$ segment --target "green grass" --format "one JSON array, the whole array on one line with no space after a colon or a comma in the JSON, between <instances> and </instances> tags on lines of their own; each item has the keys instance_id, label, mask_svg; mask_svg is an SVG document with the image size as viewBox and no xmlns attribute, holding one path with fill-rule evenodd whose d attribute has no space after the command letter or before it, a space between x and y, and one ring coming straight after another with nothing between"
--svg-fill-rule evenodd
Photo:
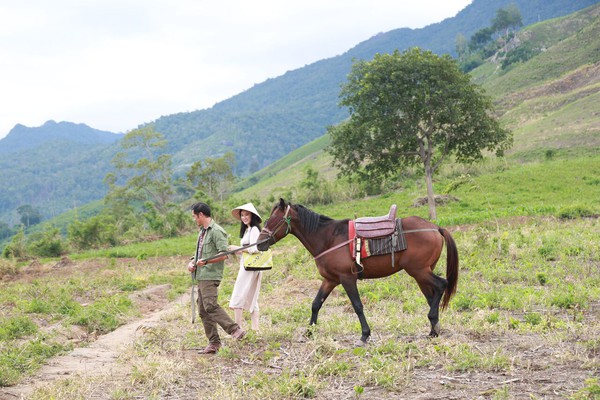
<instances>
[{"instance_id":1,"label":"green grass","mask_svg":"<svg viewBox=\"0 0 600 400\"><path fill-rule=\"evenodd\" d=\"M275 268L264 275L261 305L263 322L260 335L251 334L243 346L228 342L225 351L211 359L182 357L181 349L204 345L201 327L191 328L185 315L171 317L139 338L120 360L131 371L125 381L114 381L57 383L54 389L47 387L36 393L50 398L60 392L71 391L65 398L87 398L99 385L110 388L113 398L162 398L174 390L183 398L185 393L207 398L299 398L329 398L335 393L337 381L351 382L350 391L376 391L382 397L402 393L415 385L421 374L439 373L444 376L473 376L474 381L498 375L505 381L507 374L522 375L529 367L523 353L547 348L555 355L545 361L564 364L565 371L570 371L574 363L585 371L594 372L593 356L599 347L596 335L597 321L587 319L600 301L600 279L596 269L600 259L600 220L596 218L557 219L551 215L526 219L501 221L498 229L484 221L453 230L461 259L461 273L457 295L440 317L444 330L440 338L428 341L424 337L428 329L426 302L412 278L402 273L383 279L360 282L359 287L367 318L377 340L366 348L354 348L350 343L360 335L360 326L342 289L334 290L321 311L319 324L312 329L313 335L306 343L297 341L298 331L308 323L312 299L318 286L319 276L311 258L295 238L276 244ZM95 271L89 283L77 273L32 285L2 284L2 303L4 307L18 295L23 299L19 313L14 310L13 336L30 343L19 355L2 347L0 376L7 385L32 372L30 365L67 348L54 345L52 338L42 339L26 319L61 318L59 302L68 316L69 302L63 301L94 291L94 297L113 301L93 301L98 307L119 308L124 294L154 282L185 280L179 287L187 289L187 274L178 266L151 264L153 260L120 260L118 265L109 259ZM235 268L227 268L221 294L225 305L235 278ZM597 382L572 379L582 396L597 391ZM34 293L48 306L28 309ZM201 389L193 384L199 368L206 378ZM441 394L452 393L452 386L438 386ZM510 386L488 387L511 394ZM588 350L571 353L574 345ZM489 339L513 338L500 343ZM443 262L438 271L444 273ZM65 316L65 323L74 322Z\"/></svg>"}]
</instances>

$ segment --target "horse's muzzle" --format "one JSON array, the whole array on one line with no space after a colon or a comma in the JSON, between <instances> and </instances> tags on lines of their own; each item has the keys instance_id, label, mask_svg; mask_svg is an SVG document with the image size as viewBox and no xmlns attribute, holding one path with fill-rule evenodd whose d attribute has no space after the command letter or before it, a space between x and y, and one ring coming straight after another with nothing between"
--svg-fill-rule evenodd
<instances>
[{"instance_id":1,"label":"horse's muzzle","mask_svg":"<svg viewBox=\"0 0 600 400\"><path fill-rule=\"evenodd\" d=\"M269 249L270 245L274 242L273 237L269 237L269 239L265 241L260 243L257 245L257 249L260 251L265 251Z\"/></svg>"}]
</instances>

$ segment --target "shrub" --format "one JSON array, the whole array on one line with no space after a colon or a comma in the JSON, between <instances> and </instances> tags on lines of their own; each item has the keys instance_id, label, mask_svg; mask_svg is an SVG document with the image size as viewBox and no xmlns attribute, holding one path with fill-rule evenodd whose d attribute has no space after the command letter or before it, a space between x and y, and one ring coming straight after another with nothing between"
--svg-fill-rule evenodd
<instances>
[{"instance_id":1,"label":"shrub","mask_svg":"<svg viewBox=\"0 0 600 400\"><path fill-rule=\"evenodd\" d=\"M562 219L574 219L578 218L591 217L595 215L593 211L583 206L577 205L562 208L559 212L558 217Z\"/></svg>"},{"instance_id":2,"label":"shrub","mask_svg":"<svg viewBox=\"0 0 600 400\"><path fill-rule=\"evenodd\" d=\"M24 229L22 226L21 228L17 233L12 239L10 243L4 248L3 253L3 257L8 258L16 258L18 259L25 258L26 254L26 245Z\"/></svg>"},{"instance_id":3,"label":"shrub","mask_svg":"<svg viewBox=\"0 0 600 400\"><path fill-rule=\"evenodd\" d=\"M71 244L77 248L82 249L88 249L101 247L103 245L117 245L116 233L117 229L113 223L99 216L95 216L85 221L75 221L68 226L68 238Z\"/></svg>"},{"instance_id":4,"label":"shrub","mask_svg":"<svg viewBox=\"0 0 600 400\"><path fill-rule=\"evenodd\" d=\"M30 242L27 247L28 253L34 255L42 257L59 257L67 252L67 246L65 244L58 228L50 228L36 235L32 235Z\"/></svg>"},{"instance_id":5,"label":"shrub","mask_svg":"<svg viewBox=\"0 0 600 400\"><path fill-rule=\"evenodd\" d=\"M8 260L6 260L0 259L0 278L1 278L5 276L13 276L17 274L18 272L18 268L15 262Z\"/></svg>"},{"instance_id":6,"label":"shrub","mask_svg":"<svg viewBox=\"0 0 600 400\"><path fill-rule=\"evenodd\" d=\"M15 316L13 317L0 319L0 340L17 339L37 332L37 326L29 317L25 316Z\"/></svg>"}]
</instances>

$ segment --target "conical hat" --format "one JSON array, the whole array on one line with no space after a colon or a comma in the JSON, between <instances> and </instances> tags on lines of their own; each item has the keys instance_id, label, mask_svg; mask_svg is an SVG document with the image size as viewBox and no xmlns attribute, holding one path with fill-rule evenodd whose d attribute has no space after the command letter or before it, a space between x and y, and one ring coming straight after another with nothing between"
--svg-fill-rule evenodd
<instances>
[{"instance_id":1,"label":"conical hat","mask_svg":"<svg viewBox=\"0 0 600 400\"><path fill-rule=\"evenodd\" d=\"M231 211L232 214L236 219L241 220L241 210L245 210L250 212L254 214L258 217L260 223L261 221L262 223L262 219L252 203L247 203L245 204L235 208Z\"/></svg>"}]
</instances>

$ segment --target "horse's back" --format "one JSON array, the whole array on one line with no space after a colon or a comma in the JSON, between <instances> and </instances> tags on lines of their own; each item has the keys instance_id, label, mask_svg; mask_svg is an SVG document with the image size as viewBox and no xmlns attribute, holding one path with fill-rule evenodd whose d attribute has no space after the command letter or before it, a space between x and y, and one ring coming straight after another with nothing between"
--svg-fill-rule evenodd
<instances>
[{"instance_id":1,"label":"horse's back","mask_svg":"<svg viewBox=\"0 0 600 400\"><path fill-rule=\"evenodd\" d=\"M418 216L410 216L401 218L402 226L403 230L422 229L434 229L436 230L440 228L431 222L425 219Z\"/></svg>"}]
</instances>

